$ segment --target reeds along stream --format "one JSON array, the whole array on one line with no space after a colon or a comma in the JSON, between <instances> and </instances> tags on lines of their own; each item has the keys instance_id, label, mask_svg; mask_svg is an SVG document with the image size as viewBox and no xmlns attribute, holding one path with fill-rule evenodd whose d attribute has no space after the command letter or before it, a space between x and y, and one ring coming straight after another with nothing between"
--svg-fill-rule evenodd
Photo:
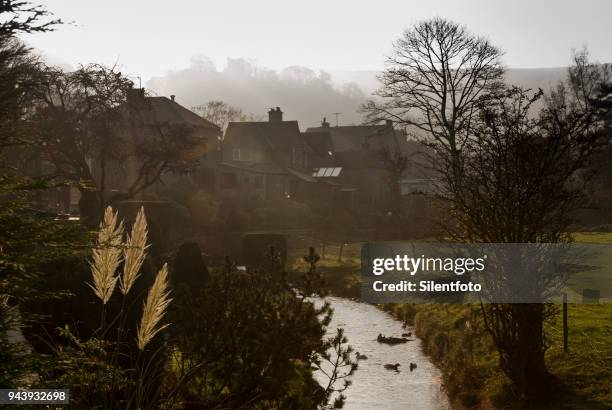
<instances>
[{"instance_id":1,"label":"reeds along stream","mask_svg":"<svg viewBox=\"0 0 612 410\"><path fill-rule=\"evenodd\" d=\"M345 409L382 409L445 410L451 408L447 398L441 387L441 373L422 352L420 340L413 337L406 343L392 345L380 343L376 340L379 334L398 337L413 329L402 329L402 323L388 314L371 305L337 297L330 297L325 299L330 302L334 312L332 321L328 329L328 334L333 335L338 327L344 328L346 335L355 351L368 358L359 361L359 367L352 379L353 383L344 393L347 397ZM390 370L384 365L400 363L398 371ZM410 372L410 363L418 366ZM315 303L322 303L322 299L318 299Z\"/></svg>"}]
</instances>

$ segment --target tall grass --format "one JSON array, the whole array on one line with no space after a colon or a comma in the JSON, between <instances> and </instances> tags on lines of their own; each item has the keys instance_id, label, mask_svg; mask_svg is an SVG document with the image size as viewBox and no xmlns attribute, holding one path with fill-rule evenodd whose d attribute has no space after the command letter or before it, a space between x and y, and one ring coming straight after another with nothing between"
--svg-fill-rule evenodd
<instances>
[{"instance_id":1,"label":"tall grass","mask_svg":"<svg viewBox=\"0 0 612 410\"><path fill-rule=\"evenodd\" d=\"M120 292L126 297L138 277L146 256L148 230L145 213L143 207L139 211L131 231L124 240L124 228L123 221L118 221L117 213L109 206L106 210L98 233L96 246L92 253L91 269L93 282L90 286L105 306L109 302L118 281ZM169 325L160 324L171 301L169 297L168 274L167 263L158 272L144 304L142 317L137 330L137 348L142 351L155 335ZM117 273L118 267L123 261L123 271L120 277Z\"/></svg>"},{"instance_id":2,"label":"tall grass","mask_svg":"<svg viewBox=\"0 0 612 410\"><path fill-rule=\"evenodd\" d=\"M138 213L134 224L132 228L131 234L129 234L125 243L125 248L123 253L124 261L123 273L120 280L120 290L123 295L127 295L139 275L140 269L145 259L146 255L148 230L144 210L142 206Z\"/></svg>"},{"instance_id":3,"label":"tall grass","mask_svg":"<svg viewBox=\"0 0 612 410\"><path fill-rule=\"evenodd\" d=\"M139 350L143 351L147 345L156 334L169 325L167 324L159 325L171 301L169 297L168 280L167 278L168 274L167 264L164 265L157 275L154 283L148 293L147 298L144 304L143 313L137 333L137 345Z\"/></svg>"},{"instance_id":4,"label":"tall grass","mask_svg":"<svg viewBox=\"0 0 612 410\"><path fill-rule=\"evenodd\" d=\"M156 335L170 325L162 323L171 302L168 278L168 267L165 263L157 274L144 302L142 315L139 323L136 327L135 349L131 349L124 341L127 312L126 305L130 305L128 294L140 276L140 271L147 256L147 247L148 230L144 208L140 209L129 234L124 236L124 223L118 220L118 215L111 207L107 207L100 226L90 262L92 279L90 286L102 303L102 319L100 327L94 334L104 338L106 334L105 314L107 305L117 286L122 296L121 309L117 317L111 319L111 323L118 324L115 341L111 341L112 350L108 353L110 367L120 369L118 359L120 355L128 354L132 368L124 369L134 382L120 388L115 384L119 381L113 376L110 381L110 396L103 400L103 408L129 407L140 408L156 406L153 402L158 395L150 393L156 391L157 381L147 375L155 373L155 369L163 368L164 356L159 349L151 354L145 354L146 347ZM123 399L117 398L117 390L122 390ZM118 272L122 263L122 272Z\"/></svg>"},{"instance_id":5,"label":"tall grass","mask_svg":"<svg viewBox=\"0 0 612 410\"><path fill-rule=\"evenodd\" d=\"M92 253L91 267L93 283L90 286L105 306L110 299L115 288L118 278L116 272L122 260L123 221L118 223L117 218L117 214L113 212L112 208L108 207L105 211L97 236L97 242Z\"/></svg>"}]
</instances>

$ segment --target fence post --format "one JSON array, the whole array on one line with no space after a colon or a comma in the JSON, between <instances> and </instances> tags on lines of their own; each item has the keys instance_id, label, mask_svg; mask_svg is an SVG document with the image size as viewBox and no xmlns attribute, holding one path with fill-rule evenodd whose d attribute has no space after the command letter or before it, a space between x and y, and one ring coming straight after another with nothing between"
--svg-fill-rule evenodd
<instances>
[{"instance_id":1,"label":"fence post","mask_svg":"<svg viewBox=\"0 0 612 410\"><path fill-rule=\"evenodd\" d=\"M342 255L343 251L344 243L341 243L340 246L339 254L338 258L338 262L341 262L342 260Z\"/></svg>"},{"instance_id":2,"label":"fence post","mask_svg":"<svg viewBox=\"0 0 612 410\"><path fill-rule=\"evenodd\" d=\"M568 353L568 310L567 297L567 293L563 293L563 345L564 353Z\"/></svg>"}]
</instances>

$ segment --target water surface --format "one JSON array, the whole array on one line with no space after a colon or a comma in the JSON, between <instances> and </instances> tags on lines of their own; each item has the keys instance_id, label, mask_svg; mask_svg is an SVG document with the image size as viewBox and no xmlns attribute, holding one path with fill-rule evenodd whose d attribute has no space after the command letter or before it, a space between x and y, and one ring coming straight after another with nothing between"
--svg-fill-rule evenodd
<instances>
[{"instance_id":1,"label":"water surface","mask_svg":"<svg viewBox=\"0 0 612 410\"><path fill-rule=\"evenodd\" d=\"M420 339L393 346L378 343L376 339L379 334L399 337L402 333L414 331L410 328L403 330L401 322L372 305L336 297L326 297L334 310L333 318L328 330L329 335L333 335L338 327L343 327L350 343L361 354L365 354L369 359L359 361L359 368L352 377L353 384L344 393L347 398L345 409L381 409L446 410L451 409L447 398L441 387L441 373L429 360L421 350ZM399 372L384 369L384 365L400 363ZM416 363L418 367L412 372L408 369L411 362ZM316 303L323 303L320 298Z\"/></svg>"}]
</instances>

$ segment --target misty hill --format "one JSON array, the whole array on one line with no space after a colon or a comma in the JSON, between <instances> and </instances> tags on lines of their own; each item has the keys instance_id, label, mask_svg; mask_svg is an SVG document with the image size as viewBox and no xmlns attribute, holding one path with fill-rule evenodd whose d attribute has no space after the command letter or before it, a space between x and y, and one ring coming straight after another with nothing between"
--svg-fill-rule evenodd
<instances>
[{"instance_id":1,"label":"misty hill","mask_svg":"<svg viewBox=\"0 0 612 410\"><path fill-rule=\"evenodd\" d=\"M148 89L160 95L176 95L176 101L187 107L200 106L211 100L221 100L231 105L242 108L244 112L265 117L269 107L280 106L285 113L285 120L298 120L302 129L319 124L324 116L331 120L335 112L341 112L340 120L345 124L357 124L361 122L361 117L357 111L362 103L367 99L367 95L354 83L339 85L333 82L331 75L325 72L316 72L308 68L296 66L287 68L279 72L257 66L243 59L228 59L225 69L219 70L207 59L195 59L189 68L171 72L165 76L151 79L146 85Z\"/></svg>"},{"instance_id":2,"label":"misty hill","mask_svg":"<svg viewBox=\"0 0 612 410\"><path fill-rule=\"evenodd\" d=\"M194 58L190 68L169 72L166 76L153 78L147 84L147 88L158 95L176 95L176 101L189 108L202 105L211 100L221 100L234 106L242 108L244 112L264 117L269 107L281 106L287 120L298 120L302 130L318 125L324 116L330 123L335 124L335 113L340 113L339 118L340 125L360 124L361 116L358 111L360 106L378 86L377 71L335 71L330 73L322 71L316 72L306 67L294 66L278 71L260 67L244 59L229 59L225 68L219 70L207 58ZM508 69L506 76L508 83L524 87L536 89L540 87L547 90L566 76L566 68L523 69Z\"/></svg>"}]
</instances>

